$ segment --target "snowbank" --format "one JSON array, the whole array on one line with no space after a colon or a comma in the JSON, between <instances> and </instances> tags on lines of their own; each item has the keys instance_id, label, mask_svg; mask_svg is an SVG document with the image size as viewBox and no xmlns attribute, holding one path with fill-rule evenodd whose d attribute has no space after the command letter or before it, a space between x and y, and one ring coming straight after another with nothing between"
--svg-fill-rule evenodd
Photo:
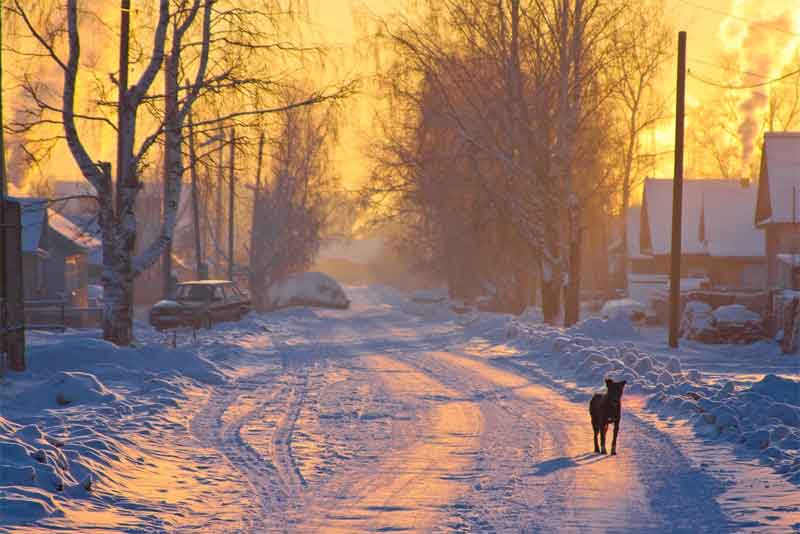
<instances>
[{"instance_id":1,"label":"snowbank","mask_svg":"<svg viewBox=\"0 0 800 534\"><path fill-rule=\"evenodd\" d=\"M760 323L761 319L760 315L747 309L746 307L740 304L731 304L733 305L719 306L713 313L713 317L718 324L723 323L742 325L753 322Z\"/></svg>"},{"instance_id":2,"label":"snowbank","mask_svg":"<svg viewBox=\"0 0 800 534\"><path fill-rule=\"evenodd\" d=\"M149 434L156 418L185 399L185 386L193 384L221 384L225 377L216 365L200 355L197 349L173 349L150 340L135 347L121 348L96 338L100 333L68 331L62 334L30 332L27 354L28 370L15 375L0 387L0 525L26 523L64 514L65 499L77 499L89 497L97 483L107 481L116 475L113 467L123 460L131 461L130 435ZM152 330L137 333L142 340L152 336Z\"/></svg>"},{"instance_id":3,"label":"snowbank","mask_svg":"<svg viewBox=\"0 0 800 534\"><path fill-rule=\"evenodd\" d=\"M278 309L293 306L305 306L344 309L349 307L350 301L337 281L325 274L317 272L295 273L282 280L271 285L267 292L267 306L272 309Z\"/></svg>"},{"instance_id":4,"label":"snowbank","mask_svg":"<svg viewBox=\"0 0 800 534\"><path fill-rule=\"evenodd\" d=\"M526 323L515 320L507 324L506 335L529 347L528 358L536 360L540 367L554 376L574 381L577 387L597 387L606 376L627 380L629 391L649 395L647 407L661 414L685 418L691 422L697 434L709 439L729 441L772 466L792 482L800 485L800 381L770 373L747 389L728 381L713 382L705 379L704 374L695 369L684 369L678 357L660 356L640 349L631 341L621 341L632 327L629 323L589 319L566 331L545 325ZM749 316L736 309L722 311L722 317L741 319ZM610 340L606 345L598 341L603 339Z\"/></svg>"},{"instance_id":5,"label":"snowbank","mask_svg":"<svg viewBox=\"0 0 800 534\"><path fill-rule=\"evenodd\" d=\"M610 319L625 318L632 321L640 320L645 318L646 311L646 307L638 301L629 298L606 301L602 307L600 313L603 318Z\"/></svg>"}]
</instances>

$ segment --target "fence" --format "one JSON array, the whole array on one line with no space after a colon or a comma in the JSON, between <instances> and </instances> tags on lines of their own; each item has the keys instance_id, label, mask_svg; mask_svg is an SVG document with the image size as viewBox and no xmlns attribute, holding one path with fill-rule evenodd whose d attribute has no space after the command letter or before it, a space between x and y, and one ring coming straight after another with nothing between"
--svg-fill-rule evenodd
<instances>
[{"instance_id":1,"label":"fence","mask_svg":"<svg viewBox=\"0 0 800 534\"><path fill-rule=\"evenodd\" d=\"M95 327L100 325L102 314L102 307L77 307L70 305L66 300L55 299L51 300L25 300L25 320L27 329L38 330L53 330L62 332L68 328L80 328Z\"/></svg>"}]
</instances>

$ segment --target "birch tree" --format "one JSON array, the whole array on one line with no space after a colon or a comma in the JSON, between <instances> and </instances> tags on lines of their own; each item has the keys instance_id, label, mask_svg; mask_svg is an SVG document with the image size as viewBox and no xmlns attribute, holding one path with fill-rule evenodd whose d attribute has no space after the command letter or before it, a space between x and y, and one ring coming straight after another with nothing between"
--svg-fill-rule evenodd
<instances>
[{"instance_id":1,"label":"birch tree","mask_svg":"<svg viewBox=\"0 0 800 534\"><path fill-rule=\"evenodd\" d=\"M22 87L32 110L19 123L25 128L60 126L69 149L83 176L96 190L103 251L103 275L104 296L103 337L122 346L133 342L132 323L133 281L153 264L170 246L175 226L183 172L181 138L187 115L199 98L231 91L248 94L249 105L195 121L194 127L201 129L216 128L220 123L243 120L344 95L350 89L310 92L289 103L271 107L262 90L275 82L268 77L250 75L248 60L259 50L283 50L278 42L263 40L267 34L258 27L276 23L285 11L283 5L267 2L262 10L239 7L235 4L221 8L218 0L159 0L153 18L155 22L150 33L150 48L138 56L144 60L139 77L132 83L128 83L128 33L124 24L120 42L120 70L109 75L120 94L116 100L108 99L106 88L98 82L97 115L76 110L76 91L82 71L80 14L86 13L78 7L78 0L64 0L63 20L47 12L47 6L25 6L18 0L9 7L40 47L28 57L47 58L54 63L63 80L59 104L34 80L26 80ZM152 148L163 141L165 145L165 207L161 213L160 230L153 242L137 246L136 200L141 188L140 173ZM100 122L113 130L117 142L115 167L97 162L88 148L79 122ZM153 90L153 84L164 66L165 95ZM116 123L101 112L109 107L116 113ZM144 107L149 110L148 118L143 121L140 112ZM178 79L190 79L186 86L179 86ZM156 113L160 104L166 108L164 113ZM41 21L46 22L46 31L41 31ZM35 17L30 14L38 9L40 15ZM215 49L213 65L209 59Z\"/></svg>"}]
</instances>

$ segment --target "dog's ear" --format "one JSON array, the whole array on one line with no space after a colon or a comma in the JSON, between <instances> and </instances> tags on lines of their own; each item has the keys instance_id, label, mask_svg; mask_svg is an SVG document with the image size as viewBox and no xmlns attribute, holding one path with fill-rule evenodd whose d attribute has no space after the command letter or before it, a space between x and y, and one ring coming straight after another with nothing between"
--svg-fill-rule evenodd
<instances>
[{"instance_id":1,"label":"dog's ear","mask_svg":"<svg viewBox=\"0 0 800 534\"><path fill-rule=\"evenodd\" d=\"M606 378L605 381L606 386L609 387L613 384L613 380L609 378Z\"/></svg>"}]
</instances>

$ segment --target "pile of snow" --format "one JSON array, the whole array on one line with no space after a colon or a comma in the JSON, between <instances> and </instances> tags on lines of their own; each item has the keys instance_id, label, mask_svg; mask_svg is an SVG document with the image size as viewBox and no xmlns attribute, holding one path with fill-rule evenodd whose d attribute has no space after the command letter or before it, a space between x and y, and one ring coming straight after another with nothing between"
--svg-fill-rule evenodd
<instances>
[{"instance_id":1,"label":"pile of snow","mask_svg":"<svg viewBox=\"0 0 800 534\"><path fill-rule=\"evenodd\" d=\"M601 316L606 319L613 319L624 318L633 321L644 320L646 313L646 307L639 302L629 298L625 298L606 301L603 305L600 312Z\"/></svg>"},{"instance_id":2,"label":"pile of snow","mask_svg":"<svg viewBox=\"0 0 800 534\"><path fill-rule=\"evenodd\" d=\"M595 317L592 317L579 322L568 330L569 334L584 336L591 338L634 338L638 337L638 333L630 318L621 313L612 318L603 319Z\"/></svg>"},{"instance_id":3,"label":"pile of snow","mask_svg":"<svg viewBox=\"0 0 800 534\"><path fill-rule=\"evenodd\" d=\"M121 399L120 395L110 390L94 375L89 373L73 371L73 372L62 371L57 373L50 379L40 383L26 390L15 398L18 408L25 408L29 410L52 408L71 405L90 404L107 404Z\"/></svg>"},{"instance_id":4,"label":"pile of snow","mask_svg":"<svg viewBox=\"0 0 800 534\"><path fill-rule=\"evenodd\" d=\"M324 273L314 272L294 273L283 280L272 283L267 292L266 303L269 309L278 309L295 306L303 306L345 309L349 307L350 301L337 281Z\"/></svg>"},{"instance_id":5,"label":"pile of snow","mask_svg":"<svg viewBox=\"0 0 800 534\"><path fill-rule=\"evenodd\" d=\"M681 330L683 337L709 344L719 344L723 343L736 344L749 344L759 341L765 337L762 320L759 314L751 311L741 304L736 304L721 306L714 310L706 303L698 301L690 301L685 306L681 323Z\"/></svg>"},{"instance_id":6,"label":"pile of snow","mask_svg":"<svg viewBox=\"0 0 800 534\"><path fill-rule=\"evenodd\" d=\"M704 302L698 301L690 301L685 305L681 325L681 332L684 337L704 342L711 339L715 336L715 321L711 306Z\"/></svg>"},{"instance_id":7,"label":"pile of snow","mask_svg":"<svg viewBox=\"0 0 800 534\"><path fill-rule=\"evenodd\" d=\"M731 305L721 306L714 310L713 315L717 325L746 325L749 323L760 323L761 319L760 315L747 309L746 307L740 304L733 304Z\"/></svg>"},{"instance_id":8,"label":"pile of snow","mask_svg":"<svg viewBox=\"0 0 800 534\"><path fill-rule=\"evenodd\" d=\"M143 381L150 378L180 376L208 384L219 384L223 382L223 375L217 366L191 349L174 349L158 343L144 342L136 347L120 347L82 332L68 332L61 334L51 334L37 333L38 343L30 347L26 356L27 366L30 374L49 378L61 371L83 371L90 370L105 382L118 379Z\"/></svg>"},{"instance_id":9,"label":"pile of snow","mask_svg":"<svg viewBox=\"0 0 800 534\"><path fill-rule=\"evenodd\" d=\"M592 318L566 331L546 325L509 321L505 334L530 347L528 358L536 360L541 368L556 377L573 381L577 387L597 387L607 377L627 380L629 391L649 395L648 408L663 414L688 419L693 425L697 434L710 439L727 440L757 455L792 482L800 485L800 382L772 374L768 375L748 389L738 387L732 382L710 383L695 369L684 369L679 358L659 356L640 349L631 341L619 341L603 344L596 340L614 338L611 332L617 323ZM737 311L737 317L745 317Z\"/></svg>"},{"instance_id":10,"label":"pile of snow","mask_svg":"<svg viewBox=\"0 0 800 534\"><path fill-rule=\"evenodd\" d=\"M54 495L81 497L91 491L94 475L81 459L81 444L65 442L42 431L39 426L33 424L22 426L0 416L0 524L31 522L61 513Z\"/></svg>"}]
</instances>

